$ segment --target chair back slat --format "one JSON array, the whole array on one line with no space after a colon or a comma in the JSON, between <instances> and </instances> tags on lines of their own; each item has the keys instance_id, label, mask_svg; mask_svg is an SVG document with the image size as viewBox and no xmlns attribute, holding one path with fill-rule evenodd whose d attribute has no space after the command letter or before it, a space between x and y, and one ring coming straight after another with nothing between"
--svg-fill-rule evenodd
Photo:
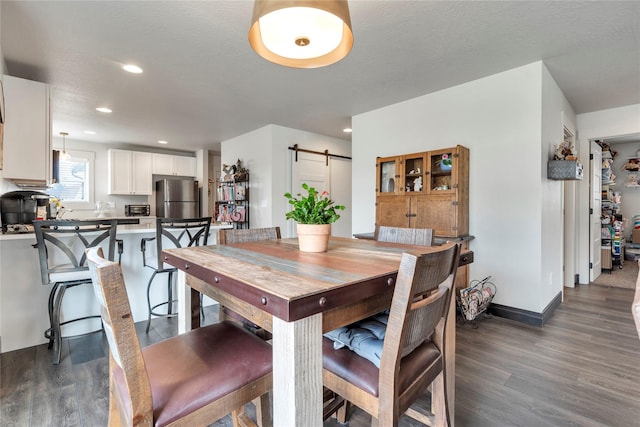
<instances>
[{"instance_id":1,"label":"chair back slat","mask_svg":"<svg viewBox=\"0 0 640 427\"><path fill-rule=\"evenodd\" d=\"M167 248L165 244L167 240L176 248L199 246L207 246L211 222L211 217L198 217L196 218L183 218L179 219L171 218L156 218L156 249L157 265L159 269L163 268L162 252L163 248ZM165 241L163 243L163 236Z\"/></svg>"},{"instance_id":2,"label":"chair back slat","mask_svg":"<svg viewBox=\"0 0 640 427\"><path fill-rule=\"evenodd\" d=\"M428 246L433 246L433 229L427 228L403 228L399 227L377 226L374 237L376 241L395 243Z\"/></svg>"},{"instance_id":3,"label":"chair back slat","mask_svg":"<svg viewBox=\"0 0 640 427\"><path fill-rule=\"evenodd\" d=\"M113 261L115 254L117 223L116 218L106 220L83 220L73 221L66 220L62 221L51 220L33 221L39 257L42 283L47 286L50 282L52 273L82 271L87 270L85 249L95 247L107 241L109 259Z\"/></svg>"},{"instance_id":4,"label":"chair back slat","mask_svg":"<svg viewBox=\"0 0 640 427\"><path fill-rule=\"evenodd\" d=\"M241 229L221 229L218 233L218 244L229 244L265 240L273 240L281 238L280 227L265 227L263 228Z\"/></svg>"},{"instance_id":5,"label":"chair back slat","mask_svg":"<svg viewBox=\"0 0 640 427\"><path fill-rule=\"evenodd\" d=\"M127 419L132 419L132 413L147 421L138 425L152 425L153 418L151 392L141 347L139 343L122 272L121 266L117 263L104 259L102 248L96 247L86 250L87 257L95 296L101 307L101 314L110 352L110 362L118 366L114 368L115 375L121 375L124 379L128 393L129 402L123 402L125 409L131 413L127 415Z\"/></svg>"}]
</instances>

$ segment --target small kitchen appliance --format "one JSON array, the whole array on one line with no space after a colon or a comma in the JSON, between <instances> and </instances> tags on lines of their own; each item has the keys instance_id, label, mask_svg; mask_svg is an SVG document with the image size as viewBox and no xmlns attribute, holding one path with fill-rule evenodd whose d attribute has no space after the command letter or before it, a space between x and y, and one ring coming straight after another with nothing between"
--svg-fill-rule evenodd
<instances>
[{"instance_id":1,"label":"small kitchen appliance","mask_svg":"<svg viewBox=\"0 0 640 427\"><path fill-rule=\"evenodd\" d=\"M33 227L32 222L37 219L53 219L55 215L49 202L50 196L45 193L37 191L13 191L3 194L0 198L0 218L3 233L26 233L33 232Z\"/></svg>"},{"instance_id":2,"label":"small kitchen appliance","mask_svg":"<svg viewBox=\"0 0 640 427\"><path fill-rule=\"evenodd\" d=\"M129 205L125 205L125 216L150 216L150 204L131 204Z\"/></svg>"}]
</instances>

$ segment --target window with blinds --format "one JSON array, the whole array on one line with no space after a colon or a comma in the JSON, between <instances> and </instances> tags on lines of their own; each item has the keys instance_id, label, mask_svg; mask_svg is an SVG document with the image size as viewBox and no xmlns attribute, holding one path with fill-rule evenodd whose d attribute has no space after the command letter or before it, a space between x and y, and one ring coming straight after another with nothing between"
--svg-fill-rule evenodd
<instances>
[{"instance_id":1,"label":"window with blinds","mask_svg":"<svg viewBox=\"0 0 640 427\"><path fill-rule=\"evenodd\" d=\"M59 180L48 193L61 201L65 207L85 208L89 208L93 207L93 184L95 153L86 151L68 150L71 157L67 159L60 158L58 163L59 167Z\"/></svg>"}]
</instances>

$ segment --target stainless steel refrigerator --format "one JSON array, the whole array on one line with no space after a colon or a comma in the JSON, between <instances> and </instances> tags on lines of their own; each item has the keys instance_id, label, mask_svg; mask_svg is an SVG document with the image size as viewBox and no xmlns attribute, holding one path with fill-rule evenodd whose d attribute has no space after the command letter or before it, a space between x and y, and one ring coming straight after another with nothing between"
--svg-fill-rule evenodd
<instances>
[{"instance_id":1,"label":"stainless steel refrigerator","mask_svg":"<svg viewBox=\"0 0 640 427\"><path fill-rule=\"evenodd\" d=\"M155 182L156 202L156 216L167 218L192 218L200 216L198 182L190 179L164 179Z\"/></svg>"}]
</instances>

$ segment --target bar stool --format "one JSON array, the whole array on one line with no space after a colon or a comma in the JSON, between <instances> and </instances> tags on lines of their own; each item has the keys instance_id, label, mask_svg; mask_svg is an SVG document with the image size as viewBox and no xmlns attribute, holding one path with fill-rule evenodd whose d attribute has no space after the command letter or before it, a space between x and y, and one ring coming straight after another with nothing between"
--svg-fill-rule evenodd
<instances>
[{"instance_id":1,"label":"bar stool","mask_svg":"<svg viewBox=\"0 0 640 427\"><path fill-rule=\"evenodd\" d=\"M86 262L85 249L100 245L105 242L108 247L109 260L113 260L115 255L117 219L106 219L104 220L46 220L33 222L36 237L42 284L47 285L53 285L49 295L48 310L50 326L44 334L49 341L48 348L54 348L53 364L60 364L61 352L62 326L73 322L95 318L100 318L100 314L79 317L61 321L62 302L67 289L86 284L92 284L88 266Z\"/></svg>"},{"instance_id":2,"label":"bar stool","mask_svg":"<svg viewBox=\"0 0 640 427\"><path fill-rule=\"evenodd\" d=\"M211 221L211 217L200 217L183 219L167 218L156 218L156 237L141 239L141 249L143 261L143 266L151 268L153 272L149 280L147 287L148 319L146 329L148 334L152 316L163 317L171 317L177 315L173 311L173 305L176 301L173 297L173 278L177 269L163 262L161 254L165 243L177 248L186 247L203 246L207 245ZM168 273L167 284L167 300L152 305L151 298L151 288L156 275L161 273ZM156 254L150 254L147 248L147 244L155 240ZM156 309L167 304L167 313L158 313ZM201 314L202 312L202 295L201 298Z\"/></svg>"}]
</instances>

